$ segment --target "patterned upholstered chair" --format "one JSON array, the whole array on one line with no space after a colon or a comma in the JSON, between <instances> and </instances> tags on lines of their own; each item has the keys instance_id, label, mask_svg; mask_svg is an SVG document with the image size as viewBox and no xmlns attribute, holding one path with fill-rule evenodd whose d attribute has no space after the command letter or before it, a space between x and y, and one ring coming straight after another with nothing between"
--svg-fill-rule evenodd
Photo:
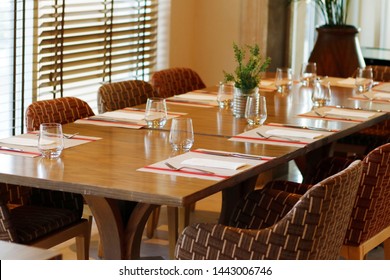
<instances>
[{"instance_id":1,"label":"patterned upholstered chair","mask_svg":"<svg viewBox=\"0 0 390 280\"><path fill-rule=\"evenodd\" d=\"M45 100L34 102L27 107L26 114L26 121L27 131L34 131L39 130L40 123L51 122L65 124L73 122L79 119L88 117L94 115L94 114L90 106L84 101L75 97L64 97L56 99Z\"/></svg>"},{"instance_id":2,"label":"patterned upholstered chair","mask_svg":"<svg viewBox=\"0 0 390 280\"><path fill-rule=\"evenodd\" d=\"M127 81L123 81L103 84L98 91L98 113L100 114L108 111L112 111L124 108L146 103L148 97L154 97L158 95L150 84L144 81L138 80L129 80Z\"/></svg>"},{"instance_id":3,"label":"patterned upholstered chair","mask_svg":"<svg viewBox=\"0 0 390 280\"><path fill-rule=\"evenodd\" d=\"M17 185L4 184L0 184L0 206L1 210L0 219L0 233L1 239L17 243L32 245L37 247L48 248L59 244L72 238L76 238L77 252L77 259L88 259L92 219L91 215L88 219L82 218L84 204L82 195L78 194L40 189ZM72 122L78 119L94 115L93 111L87 103L75 97L65 97L57 99L38 101L29 105L26 111L26 121L27 131L32 131L39 130L40 123L49 122L54 122L64 124Z\"/></svg>"},{"instance_id":4,"label":"patterned upholstered chair","mask_svg":"<svg viewBox=\"0 0 390 280\"><path fill-rule=\"evenodd\" d=\"M358 185L362 170L362 163L358 160L340 172L318 183L302 194L280 190L268 184L262 189L253 191L242 201L238 204L229 226L218 224L196 224L186 228L178 240L175 253L176 259L327 259L338 259L356 195Z\"/></svg>"},{"instance_id":5,"label":"patterned upholstered chair","mask_svg":"<svg viewBox=\"0 0 390 280\"><path fill-rule=\"evenodd\" d=\"M353 134L345 137L339 140L334 148L335 154L340 153L345 153L345 151L357 154L359 156L363 156L375 148L386 143L390 142L390 120L386 120L373 126ZM370 66L373 70L374 81L385 82L390 82L390 67L386 66L368 65L369 68ZM353 77L355 77L357 73L353 73Z\"/></svg>"},{"instance_id":6,"label":"patterned upholstered chair","mask_svg":"<svg viewBox=\"0 0 390 280\"><path fill-rule=\"evenodd\" d=\"M83 205L83 199L81 195L57 191L53 191L0 183L0 239L6 241L29 245L42 248L49 248L66 241L72 238L76 238L77 254L77 259L89 259L89 248L92 218L86 219L82 219Z\"/></svg>"},{"instance_id":7,"label":"patterned upholstered chair","mask_svg":"<svg viewBox=\"0 0 390 280\"><path fill-rule=\"evenodd\" d=\"M160 96L165 98L199 89L205 88L206 86L198 74L193 70L189 68L179 67L172 68L161 70L154 73L151 77L150 82Z\"/></svg>"},{"instance_id":8,"label":"patterned upholstered chair","mask_svg":"<svg viewBox=\"0 0 390 280\"><path fill-rule=\"evenodd\" d=\"M383 242L384 248L385 259L390 259L390 142L371 151L363 160L363 171L359 187L357 196L349 223L342 251L342 256L348 259L364 259L369 252ZM337 157L331 157L323 160L309 173L305 177L304 182L308 184L316 183L324 178L341 170L353 160ZM284 183L288 185L291 183Z\"/></svg>"}]
</instances>

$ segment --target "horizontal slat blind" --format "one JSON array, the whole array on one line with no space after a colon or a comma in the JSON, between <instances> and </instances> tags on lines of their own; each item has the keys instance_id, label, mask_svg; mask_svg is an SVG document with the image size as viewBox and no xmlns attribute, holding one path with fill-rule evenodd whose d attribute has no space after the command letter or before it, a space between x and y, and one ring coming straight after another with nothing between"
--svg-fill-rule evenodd
<instances>
[{"instance_id":1,"label":"horizontal slat blind","mask_svg":"<svg viewBox=\"0 0 390 280\"><path fill-rule=\"evenodd\" d=\"M49 99L64 96L76 96L90 103L91 107L96 110L96 96L98 88L103 82L127 79L140 79L147 80L156 59L157 19L157 0L38 0L38 58L37 77L38 99Z\"/></svg>"}]
</instances>

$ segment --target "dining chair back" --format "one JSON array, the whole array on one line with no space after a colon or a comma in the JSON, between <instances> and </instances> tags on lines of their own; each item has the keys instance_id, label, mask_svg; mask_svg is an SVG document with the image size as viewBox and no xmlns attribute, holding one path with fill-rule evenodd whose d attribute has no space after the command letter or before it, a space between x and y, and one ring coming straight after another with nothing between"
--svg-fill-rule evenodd
<instances>
[{"instance_id":1,"label":"dining chair back","mask_svg":"<svg viewBox=\"0 0 390 280\"><path fill-rule=\"evenodd\" d=\"M158 95L150 84L144 81L138 80L127 80L118 82L106 83L101 85L98 91L98 113L100 114L108 111L112 111L124 108L138 105L146 103L147 99L150 97L155 97Z\"/></svg>"},{"instance_id":2,"label":"dining chair back","mask_svg":"<svg viewBox=\"0 0 390 280\"><path fill-rule=\"evenodd\" d=\"M354 207L348 224L348 228L341 255L348 259L364 259L368 253L382 243L384 244L384 249L385 259L390 259L390 142L371 151L362 161L363 166L363 170L358 190L357 196L354 203ZM317 182L330 175L342 169L352 161L352 160L338 157L331 157L323 160L306 176L304 182L310 184Z\"/></svg>"},{"instance_id":3,"label":"dining chair back","mask_svg":"<svg viewBox=\"0 0 390 280\"><path fill-rule=\"evenodd\" d=\"M345 169L313 186L302 195L271 188L269 184L248 194L245 199L239 202L229 226L218 224L196 224L186 228L178 239L175 254L176 259L311 259L338 259L347 228L347 224L352 210L362 170L361 162L357 159Z\"/></svg>"},{"instance_id":4,"label":"dining chair back","mask_svg":"<svg viewBox=\"0 0 390 280\"><path fill-rule=\"evenodd\" d=\"M206 86L197 72L189 68L181 67L175 67L173 68L165 69L153 73L150 82L160 96L165 98L199 89L205 88Z\"/></svg>"},{"instance_id":5,"label":"dining chair back","mask_svg":"<svg viewBox=\"0 0 390 280\"><path fill-rule=\"evenodd\" d=\"M93 111L87 102L75 97L63 97L54 99L38 101L34 102L27 107L26 114L26 124L28 132L33 131L39 130L40 124L49 122L56 123L65 124L73 122L79 119L95 115Z\"/></svg>"}]
</instances>

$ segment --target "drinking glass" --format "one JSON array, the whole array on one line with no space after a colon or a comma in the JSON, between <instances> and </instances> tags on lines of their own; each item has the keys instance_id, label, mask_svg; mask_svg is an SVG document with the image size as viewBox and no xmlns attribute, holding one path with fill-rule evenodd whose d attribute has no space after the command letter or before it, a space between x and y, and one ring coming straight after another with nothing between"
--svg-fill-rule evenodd
<instances>
[{"instance_id":1,"label":"drinking glass","mask_svg":"<svg viewBox=\"0 0 390 280\"><path fill-rule=\"evenodd\" d=\"M276 71L275 81L275 85L277 89L277 92L284 93L282 92L286 92L290 90L292 85L292 69L290 68L277 68Z\"/></svg>"},{"instance_id":2,"label":"drinking glass","mask_svg":"<svg viewBox=\"0 0 390 280\"><path fill-rule=\"evenodd\" d=\"M145 120L149 128L161 128L166 124L167 120L167 111L166 102L164 98L161 98L155 97L153 98L148 98L147 100L145 114Z\"/></svg>"},{"instance_id":3,"label":"drinking glass","mask_svg":"<svg viewBox=\"0 0 390 280\"><path fill-rule=\"evenodd\" d=\"M312 93L312 101L314 106L316 107L320 107L325 105L330 102L331 98L331 91L330 82L321 83L320 81L315 81Z\"/></svg>"},{"instance_id":4,"label":"drinking glass","mask_svg":"<svg viewBox=\"0 0 390 280\"><path fill-rule=\"evenodd\" d=\"M355 84L356 88L359 93L364 93L370 91L372 87L373 83L373 72L371 67L367 67L363 68L358 68L356 74Z\"/></svg>"},{"instance_id":5,"label":"drinking glass","mask_svg":"<svg viewBox=\"0 0 390 280\"><path fill-rule=\"evenodd\" d=\"M234 88L233 85L227 84L220 82L218 91L217 100L219 108L230 108L232 107L233 99Z\"/></svg>"},{"instance_id":6,"label":"drinking glass","mask_svg":"<svg viewBox=\"0 0 390 280\"><path fill-rule=\"evenodd\" d=\"M38 142L38 148L41 153L42 157L52 159L58 158L61 154L64 147L64 138L62 130L62 125L58 123L41 123L40 128Z\"/></svg>"},{"instance_id":7,"label":"drinking glass","mask_svg":"<svg viewBox=\"0 0 390 280\"><path fill-rule=\"evenodd\" d=\"M301 79L300 77L301 82L304 86L308 86L313 85L317 77L317 67L315 62L308 62L302 64L301 75Z\"/></svg>"},{"instance_id":8,"label":"drinking glass","mask_svg":"<svg viewBox=\"0 0 390 280\"><path fill-rule=\"evenodd\" d=\"M262 125L265 121L267 117L266 101L265 96L261 96L258 94L253 94L255 95L248 96L247 99L246 107L245 112L245 117L249 125Z\"/></svg>"},{"instance_id":9,"label":"drinking glass","mask_svg":"<svg viewBox=\"0 0 390 280\"><path fill-rule=\"evenodd\" d=\"M174 151L189 151L192 146L194 142L194 135L192 122L191 118L184 117L172 118L171 127L169 137L169 141Z\"/></svg>"}]
</instances>

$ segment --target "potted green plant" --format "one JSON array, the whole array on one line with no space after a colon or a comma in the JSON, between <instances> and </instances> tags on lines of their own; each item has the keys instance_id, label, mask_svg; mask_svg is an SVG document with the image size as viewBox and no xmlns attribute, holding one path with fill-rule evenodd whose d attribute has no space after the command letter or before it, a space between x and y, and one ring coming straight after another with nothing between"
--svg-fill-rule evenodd
<instances>
[{"instance_id":1,"label":"potted green plant","mask_svg":"<svg viewBox=\"0 0 390 280\"><path fill-rule=\"evenodd\" d=\"M237 63L237 65L233 73L228 73L223 70L225 82L230 82L234 83L233 110L234 117L244 117L246 101L246 97L250 95L258 92L258 86L260 82L262 74L265 72L269 65L271 60L269 57L265 58L261 55L258 44L251 45L239 46L235 43L233 43L234 57ZM249 54L248 56L247 50Z\"/></svg>"},{"instance_id":2,"label":"potted green plant","mask_svg":"<svg viewBox=\"0 0 390 280\"><path fill-rule=\"evenodd\" d=\"M320 12L324 19L324 24L316 28L318 36L308 61L317 63L317 74L338 77L350 77L357 67L364 67L365 65L358 38L359 29L352 25L347 24L348 9L350 0L312 0L312 2ZM300 0L292 0L289 2L300 2Z\"/></svg>"}]
</instances>

